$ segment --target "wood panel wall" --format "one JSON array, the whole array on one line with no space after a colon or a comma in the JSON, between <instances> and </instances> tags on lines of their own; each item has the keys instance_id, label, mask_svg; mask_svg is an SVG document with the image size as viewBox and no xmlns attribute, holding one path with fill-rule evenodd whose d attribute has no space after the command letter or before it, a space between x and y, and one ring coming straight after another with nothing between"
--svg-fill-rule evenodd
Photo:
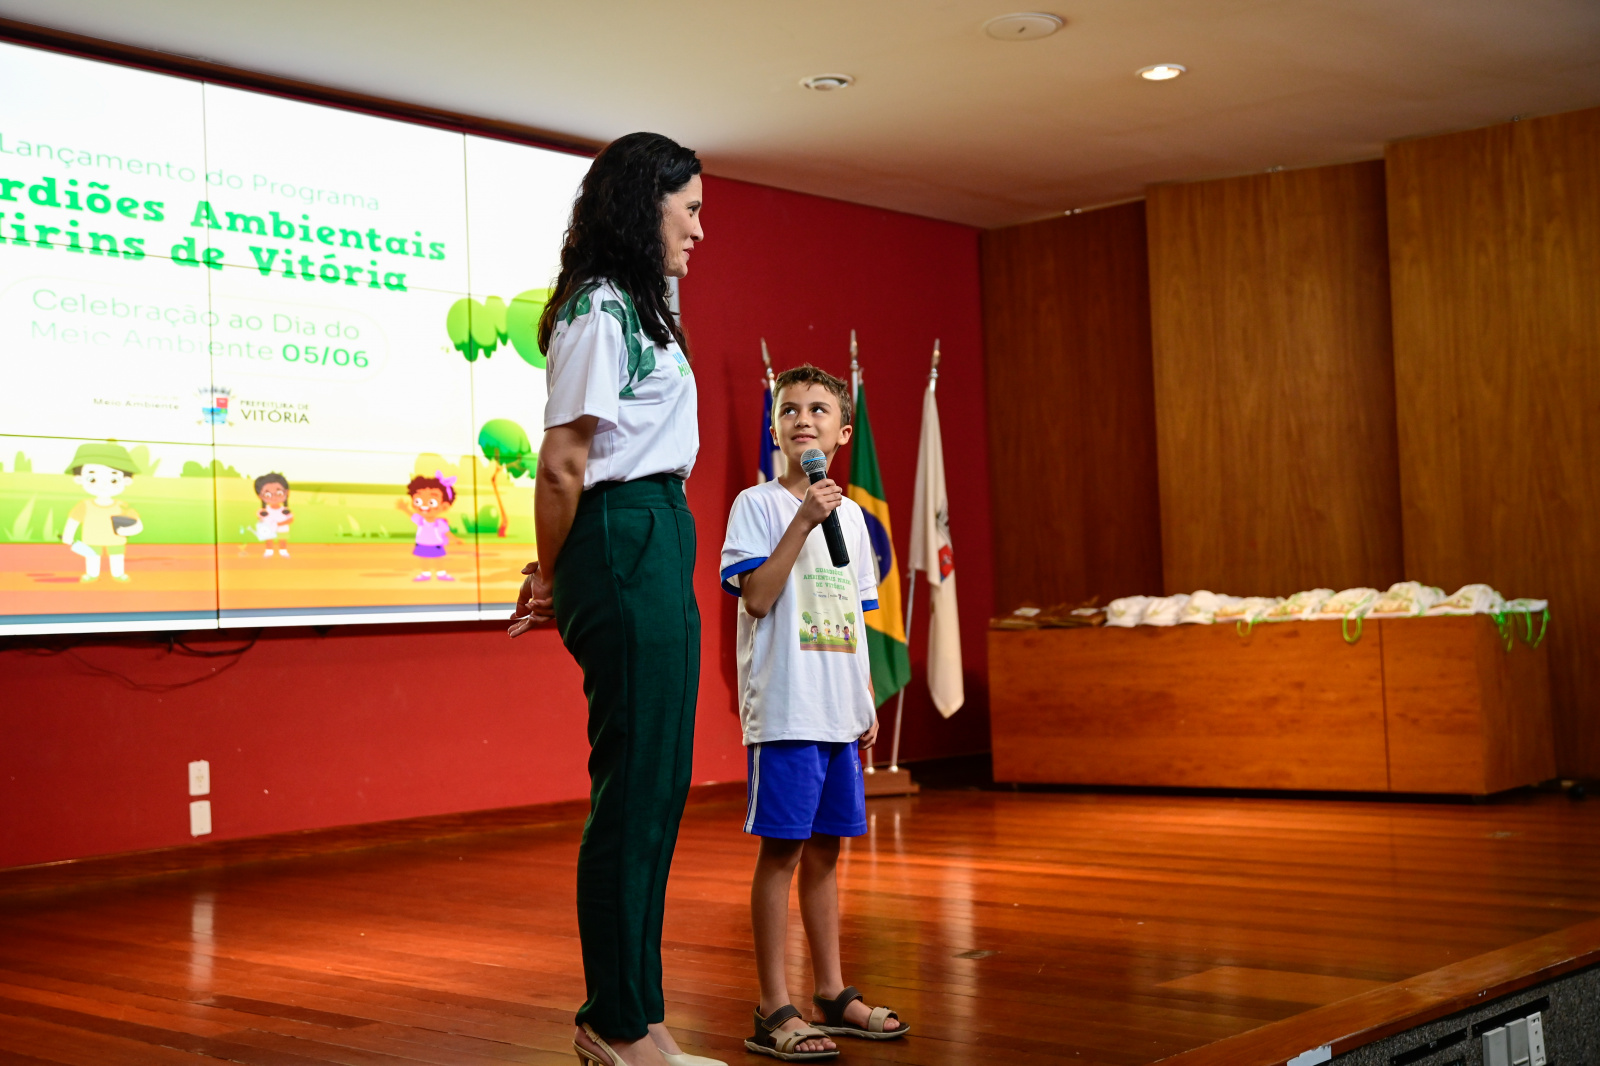
<instances>
[{"instance_id":1,"label":"wood panel wall","mask_svg":"<svg viewBox=\"0 0 1600 1066\"><path fill-rule=\"evenodd\" d=\"M1407 573L1448 588L1472 581L1487 581L1508 595L1551 599L1551 676L1560 768L1565 776L1600 777L1600 249L1600 108L1392 145L1387 153L1390 246L1392 254L1395 366L1400 417L1399 450Z\"/></svg>"},{"instance_id":2,"label":"wood panel wall","mask_svg":"<svg viewBox=\"0 0 1600 1066\"><path fill-rule=\"evenodd\" d=\"M984 233L981 246L995 556L995 608L1005 613L1025 601L1047 604L1154 592L1162 587L1162 575L1144 204L1136 203Z\"/></svg>"},{"instance_id":3,"label":"wood panel wall","mask_svg":"<svg viewBox=\"0 0 1600 1066\"><path fill-rule=\"evenodd\" d=\"M1152 188L1147 201L1164 572L1169 593L1205 588L1233 594L1286 594L1309 587L1386 586L1402 577L1402 558L1383 163L1372 162Z\"/></svg>"}]
</instances>

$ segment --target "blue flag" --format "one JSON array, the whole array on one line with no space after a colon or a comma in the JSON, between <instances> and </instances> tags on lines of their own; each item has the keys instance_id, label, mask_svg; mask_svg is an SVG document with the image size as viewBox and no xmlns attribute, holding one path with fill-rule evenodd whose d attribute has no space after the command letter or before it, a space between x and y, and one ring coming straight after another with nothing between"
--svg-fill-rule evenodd
<instances>
[{"instance_id":1,"label":"blue flag","mask_svg":"<svg viewBox=\"0 0 1600 1066\"><path fill-rule=\"evenodd\" d=\"M772 430L773 397L770 385L764 386L763 397L763 410L759 445L758 476L756 484L762 484L779 478L783 465L782 455L774 441Z\"/></svg>"}]
</instances>

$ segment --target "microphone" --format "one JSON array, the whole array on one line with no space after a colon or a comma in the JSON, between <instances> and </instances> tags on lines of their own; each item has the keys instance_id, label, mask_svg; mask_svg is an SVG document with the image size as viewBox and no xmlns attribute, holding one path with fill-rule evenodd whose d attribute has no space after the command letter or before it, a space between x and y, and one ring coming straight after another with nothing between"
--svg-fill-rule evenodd
<instances>
[{"instance_id":1,"label":"microphone","mask_svg":"<svg viewBox=\"0 0 1600 1066\"><path fill-rule=\"evenodd\" d=\"M838 568L844 568L850 563L836 509L825 518L821 526L833 565ZM805 451L801 457L801 466L813 484L826 479L827 460L823 452L819 449L812 448Z\"/></svg>"}]
</instances>

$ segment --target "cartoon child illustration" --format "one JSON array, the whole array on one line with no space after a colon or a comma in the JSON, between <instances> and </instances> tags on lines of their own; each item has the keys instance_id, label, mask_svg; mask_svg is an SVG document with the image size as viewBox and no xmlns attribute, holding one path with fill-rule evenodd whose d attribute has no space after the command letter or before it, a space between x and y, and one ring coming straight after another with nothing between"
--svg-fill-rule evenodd
<instances>
[{"instance_id":1,"label":"cartoon child illustration","mask_svg":"<svg viewBox=\"0 0 1600 1066\"><path fill-rule=\"evenodd\" d=\"M272 472L254 479L254 489L262 505L257 512L257 523L254 530L259 542L266 544L262 558L272 558L275 542L278 556L289 558L287 547L287 532L294 519L288 504L290 484L282 473Z\"/></svg>"},{"instance_id":2,"label":"cartoon child illustration","mask_svg":"<svg viewBox=\"0 0 1600 1066\"><path fill-rule=\"evenodd\" d=\"M841 626L841 636L845 643L853 645L853 640L850 626L846 624Z\"/></svg>"},{"instance_id":3,"label":"cartoon child illustration","mask_svg":"<svg viewBox=\"0 0 1600 1066\"><path fill-rule=\"evenodd\" d=\"M451 532L448 520L444 516L453 504L455 497L455 477L445 477L437 469L433 477L416 476L407 485L408 501L396 503L401 510L409 512L412 520L417 526L413 556L423 560L442 560L446 554L446 547L451 541L460 542ZM412 580L425 582L436 576L440 581L455 581L454 577L450 575L441 567L432 571L424 569Z\"/></svg>"},{"instance_id":4,"label":"cartoon child illustration","mask_svg":"<svg viewBox=\"0 0 1600 1066\"><path fill-rule=\"evenodd\" d=\"M109 557L112 580L126 582L124 547L128 537L138 535L144 528L136 512L114 498L129 486L138 468L127 450L113 441L80 444L67 471L89 495L89 499L81 501L70 511L62 535L62 542L86 560L82 582L96 581L100 576L102 551Z\"/></svg>"}]
</instances>

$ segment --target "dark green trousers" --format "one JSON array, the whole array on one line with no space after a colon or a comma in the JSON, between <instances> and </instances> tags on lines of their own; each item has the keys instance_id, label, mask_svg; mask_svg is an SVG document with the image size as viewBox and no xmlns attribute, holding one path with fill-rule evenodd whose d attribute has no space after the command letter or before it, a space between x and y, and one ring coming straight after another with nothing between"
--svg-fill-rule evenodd
<instances>
[{"instance_id":1,"label":"dark green trousers","mask_svg":"<svg viewBox=\"0 0 1600 1066\"><path fill-rule=\"evenodd\" d=\"M700 652L700 620L692 585L696 533L679 477L657 476L628 482L604 482L584 492L555 570L553 591L556 619L564 644L582 668L587 699L591 808L578 854L577 907L588 998L576 1017L605 1037L628 1040L644 1037L647 1024L664 1020L660 949L666 884L690 781Z\"/></svg>"}]
</instances>

